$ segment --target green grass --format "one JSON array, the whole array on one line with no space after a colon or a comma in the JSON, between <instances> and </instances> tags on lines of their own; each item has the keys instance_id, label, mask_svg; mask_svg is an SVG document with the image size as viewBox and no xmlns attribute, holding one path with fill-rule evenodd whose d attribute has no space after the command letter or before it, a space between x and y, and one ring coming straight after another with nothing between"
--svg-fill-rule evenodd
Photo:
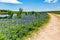
<instances>
[{"instance_id":1,"label":"green grass","mask_svg":"<svg viewBox=\"0 0 60 40\"><path fill-rule=\"evenodd\" d=\"M44 13L45 14L39 13L37 13L37 16L36 14L34 18L30 18L26 20L15 19L9 20L5 21L7 20L0 19L0 40L23 40L24 37L27 37L27 35L31 35L32 33L33 32L39 28L41 28L44 24L48 23L50 17L49 16L46 12L46 14ZM27 20L32 20L32 21L28 23L28 22L25 21L29 21ZM23 24L21 24L21 22L26 22ZM33 15L32 13L31 15ZM28 16L27 14L26 16ZM15 23L16 23L16 24L15 25ZM19 25L19 23L20 23L20 24Z\"/></svg>"}]
</instances>

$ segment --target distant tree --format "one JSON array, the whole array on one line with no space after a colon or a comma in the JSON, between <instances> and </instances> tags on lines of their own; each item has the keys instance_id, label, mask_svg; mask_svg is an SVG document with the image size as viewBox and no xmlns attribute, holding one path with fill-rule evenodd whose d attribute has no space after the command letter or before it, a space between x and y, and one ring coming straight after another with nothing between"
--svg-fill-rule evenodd
<instances>
[{"instance_id":1,"label":"distant tree","mask_svg":"<svg viewBox=\"0 0 60 40\"><path fill-rule=\"evenodd\" d=\"M25 15L28 15L30 13L26 12L25 11Z\"/></svg>"},{"instance_id":2,"label":"distant tree","mask_svg":"<svg viewBox=\"0 0 60 40\"><path fill-rule=\"evenodd\" d=\"M1 14L1 9L0 12Z\"/></svg>"},{"instance_id":3,"label":"distant tree","mask_svg":"<svg viewBox=\"0 0 60 40\"><path fill-rule=\"evenodd\" d=\"M18 18L21 18L21 13L22 15L23 9L21 8L19 8L19 12L17 14Z\"/></svg>"},{"instance_id":4,"label":"distant tree","mask_svg":"<svg viewBox=\"0 0 60 40\"><path fill-rule=\"evenodd\" d=\"M12 17L14 13L10 10L7 10L7 12L9 16L9 18L13 18Z\"/></svg>"},{"instance_id":5,"label":"distant tree","mask_svg":"<svg viewBox=\"0 0 60 40\"><path fill-rule=\"evenodd\" d=\"M21 18L21 13L20 15L18 11L17 13L17 17L20 18Z\"/></svg>"},{"instance_id":6,"label":"distant tree","mask_svg":"<svg viewBox=\"0 0 60 40\"><path fill-rule=\"evenodd\" d=\"M35 14L35 11L31 11L31 12L28 13L30 14Z\"/></svg>"},{"instance_id":7,"label":"distant tree","mask_svg":"<svg viewBox=\"0 0 60 40\"><path fill-rule=\"evenodd\" d=\"M19 14L22 14L23 10L22 8L19 8Z\"/></svg>"},{"instance_id":8,"label":"distant tree","mask_svg":"<svg viewBox=\"0 0 60 40\"><path fill-rule=\"evenodd\" d=\"M33 11L30 13L34 14L36 12Z\"/></svg>"}]
</instances>

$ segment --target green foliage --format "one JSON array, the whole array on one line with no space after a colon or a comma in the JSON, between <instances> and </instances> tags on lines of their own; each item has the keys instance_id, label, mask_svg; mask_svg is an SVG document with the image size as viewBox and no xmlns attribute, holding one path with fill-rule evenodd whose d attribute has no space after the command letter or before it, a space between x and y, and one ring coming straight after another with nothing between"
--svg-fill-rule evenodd
<instances>
[{"instance_id":1,"label":"green foliage","mask_svg":"<svg viewBox=\"0 0 60 40\"><path fill-rule=\"evenodd\" d=\"M33 14L37 12L32 11L32 15Z\"/></svg>"},{"instance_id":2,"label":"green foliage","mask_svg":"<svg viewBox=\"0 0 60 40\"><path fill-rule=\"evenodd\" d=\"M21 14L17 13L17 17L20 18L21 18Z\"/></svg>"},{"instance_id":3,"label":"green foliage","mask_svg":"<svg viewBox=\"0 0 60 40\"><path fill-rule=\"evenodd\" d=\"M18 13L17 14L18 18L21 18L21 13L22 15L23 10L24 9L20 8Z\"/></svg>"},{"instance_id":4,"label":"green foliage","mask_svg":"<svg viewBox=\"0 0 60 40\"><path fill-rule=\"evenodd\" d=\"M32 27L29 23L29 27L26 23L26 25L21 24L20 26L9 26L8 28L4 28L1 32L0 30L0 39L3 40L19 40L17 39L21 40L23 36L26 36L27 35L30 30L31 32L33 25Z\"/></svg>"},{"instance_id":5,"label":"green foliage","mask_svg":"<svg viewBox=\"0 0 60 40\"><path fill-rule=\"evenodd\" d=\"M51 13L60 14L60 11L50 11L52 12L48 12Z\"/></svg>"},{"instance_id":6,"label":"green foliage","mask_svg":"<svg viewBox=\"0 0 60 40\"><path fill-rule=\"evenodd\" d=\"M42 14L40 15L41 14L33 11L32 12L29 12L33 14L36 14L34 15L33 19L32 18L31 15L29 15L31 19L29 19L27 18L27 20L24 20L24 21L22 20L22 21L20 19L14 19L14 20L12 19L12 20L10 20L8 19L7 21L6 20L0 20L0 23L1 25L0 26L1 30L0 30L0 40L22 40L24 36L26 36L30 34L29 32L31 32L31 31L33 32L34 30L38 29L38 27L41 27L44 23L46 23L48 20L49 19L48 14ZM21 8L19 9L19 12L17 13L18 18L21 18L21 15L23 11L23 9ZM13 12L9 10L6 11L8 12L9 18L12 18L13 15ZM27 12L25 13L27 16L29 13ZM31 22L28 22L30 20ZM25 21L27 21L26 23ZM41 16L41 15L43 15ZM36 18L34 19L34 18ZM31 20L32 20L32 21ZM23 22L22 21L23 21ZM24 23L23 23L24 22Z\"/></svg>"},{"instance_id":7,"label":"green foliage","mask_svg":"<svg viewBox=\"0 0 60 40\"><path fill-rule=\"evenodd\" d=\"M1 14L1 9L0 12Z\"/></svg>"},{"instance_id":8,"label":"green foliage","mask_svg":"<svg viewBox=\"0 0 60 40\"><path fill-rule=\"evenodd\" d=\"M40 16L40 13L35 12L35 16Z\"/></svg>"},{"instance_id":9,"label":"green foliage","mask_svg":"<svg viewBox=\"0 0 60 40\"><path fill-rule=\"evenodd\" d=\"M23 11L22 7L21 9L20 7L19 12L22 13Z\"/></svg>"},{"instance_id":10,"label":"green foliage","mask_svg":"<svg viewBox=\"0 0 60 40\"><path fill-rule=\"evenodd\" d=\"M12 18L14 13L12 11L8 10L7 10L9 17L7 18Z\"/></svg>"},{"instance_id":11,"label":"green foliage","mask_svg":"<svg viewBox=\"0 0 60 40\"><path fill-rule=\"evenodd\" d=\"M25 11L25 15L28 15L30 13L26 12Z\"/></svg>"}]
</instances>

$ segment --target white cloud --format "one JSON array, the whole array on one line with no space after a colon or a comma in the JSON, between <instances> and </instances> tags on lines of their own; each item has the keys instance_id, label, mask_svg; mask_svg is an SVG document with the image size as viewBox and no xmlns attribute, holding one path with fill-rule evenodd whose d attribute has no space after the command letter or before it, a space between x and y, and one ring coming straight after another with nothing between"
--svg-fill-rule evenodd
<instances>
[{"instance_id":1,"label":"white cloud","mask_svg":"<svg viewBox=\"0 0 60 40\"><path fill-rule=\"evenodd\" d=\"M59 0L55 0L55 1L52 2L54 3L59 2L57 1Z\"/></svg>"},{"instance_id":2,"label":"white cloud","mask_svg":"<svg viewBox=\"0 0 60 40\"><path fill-rule=\"evenodd\" d=\"M52 0L45 0L45 2L51 3Z\"/></svg>"},{"instance_id":3,"label":"white cloud","mask_svg":"<svg viewBox=\"0 0 60 40\"><path fill-rule=\"evenodd\" d=\"M0 2L8 3L17 4L21 4L23 3L16 0L0 0Z\"/></svg>"},{"instance_id":4,"label":"white cloud","mask_svg":"<svg viewBox=\"0 0 60 40\"><path fill-rule=\"evenodd\" d=\"M58 0L45 0L45 2L52 3L50 2L54 3L58 2Z\"/></svg>"}]
</instances>

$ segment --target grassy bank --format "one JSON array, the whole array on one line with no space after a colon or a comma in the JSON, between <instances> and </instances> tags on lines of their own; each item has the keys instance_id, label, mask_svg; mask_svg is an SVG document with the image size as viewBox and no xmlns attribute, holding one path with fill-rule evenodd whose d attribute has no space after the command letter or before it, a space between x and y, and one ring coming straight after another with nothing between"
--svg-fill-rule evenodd
<instances>
[{"instance_id":1,"label":"grassy bank","mask_svg":"<svg viewBox=\"0 0 60 40\"><path fill-rule=\"evenodd\" d=\"M25 15L26 14L21 15L21 18L11 19L0 19L0 40L23 40L23 38L27 36L28 35L29 35L33 32L39 28L40 28L49 21L49 15L46 13L33 13L35 14L31 14Z\"/></svg>"},{"instance_id":2,"label":"grassy bank","mask_svg":"<svg viewBox=\"0 0 60 40\"><path fill-rule=\"evenodd\" d=\"M38 27L34 30L29 32L28 35L23 37L23 40L29 40L27 39L31 37L35 34L38 33L39 30L44 28L44 24L45 25L49 22L50 18L50 15L46 14L45 17L47 17L39 22L40 24L39 28L38 26L35 27Z\"/></svg>"}]
</instances>

